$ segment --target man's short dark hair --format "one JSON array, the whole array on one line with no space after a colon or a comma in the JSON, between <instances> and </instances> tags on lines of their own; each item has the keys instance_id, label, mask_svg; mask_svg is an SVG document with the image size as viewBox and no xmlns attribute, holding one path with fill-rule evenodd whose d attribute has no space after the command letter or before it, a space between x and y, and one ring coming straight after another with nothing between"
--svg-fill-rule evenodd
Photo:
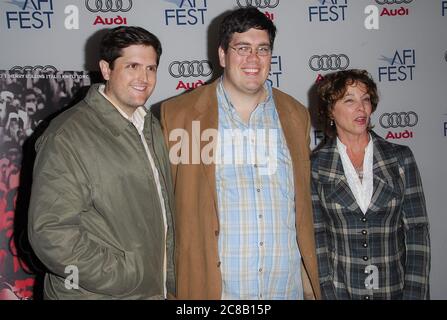
<instances>
[{"instance_id":1,"label":"man's short dark hair","mask_svg":"<svg viewBox=\"0 0 447 320\"><path fill-rule=\"evenodd\" d=\"M219 46L226 52L228 49L231 38L234 33L243 33L252 28L260 30L265 30L268 32L270 43L270 47L273 49L274 40L276 35L276 28L272 21L255 7L247 7L234 10L223 19L220 25L219 34Z\"/></svg>"},{"instance_id":2,"label":"man's short dark hair","mask_svg":"<svg viewBox=\"0 0 447 320\"><path fill-rule=\"evenodd\" d=\"M122 55L122 50L132 45L144 45L153 47L157 54L157 66L159 63L160 57L162 53L162 49L160 41L155 35L143 28L134 26L120 26L109 30L106 34L105 34L100 43L100 59L104 60L109 63L110 68L113 69L114 61Z\"/></svg>"}]
</instances>

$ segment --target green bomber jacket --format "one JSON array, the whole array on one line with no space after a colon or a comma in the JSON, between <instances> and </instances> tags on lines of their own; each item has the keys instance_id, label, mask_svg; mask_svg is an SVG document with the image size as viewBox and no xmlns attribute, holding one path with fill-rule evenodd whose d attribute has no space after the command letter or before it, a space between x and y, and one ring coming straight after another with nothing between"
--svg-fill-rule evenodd
<instances>
[{"instance_id":1,"label":"green bomber jacket","mask_svg":"<svg viewBox=\"0 0 447 320\"><path fill-rule=\"evenodd\" d=\"M174 293L173 238L173 193L168 154L158 121L150 111L145 117L144 136L159 173L167 217L168 230L166 240L163 224L163 216L154 178L143 144L137 131L131 122L124 118L98 90L100 84L93 84L83 100L51 121L50 125L36 143L37 156L34 166L32 191L29 210L28 236L34 251L48 269L44 282L44 298L49 299L152 299L163 298L164 288L163 270L165 243L167 255L167 293Z\"/></svg>"}]
</instances>

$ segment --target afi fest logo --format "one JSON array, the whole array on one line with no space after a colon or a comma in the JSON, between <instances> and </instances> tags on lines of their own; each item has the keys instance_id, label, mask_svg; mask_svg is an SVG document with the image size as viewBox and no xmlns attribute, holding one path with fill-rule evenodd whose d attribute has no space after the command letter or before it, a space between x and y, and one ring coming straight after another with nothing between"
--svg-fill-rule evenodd
<instances>
[{"instance_id":1,"label":"afi fest logo","mask_svg":"<svg viewBox=\"0 0 447 320\"><path fill-rule=\"evenodd\" d=\"M16 10L5 11L7 29L52 29L52 18L54 13L52 0L25 0L21 1L17 0L13 0L9 1L4 1Z\"/></svg>"},{"instance_id":2,"label":"afi fest logo","mask_svg":"<svg viewBox=\"0 0 447 320\"><path fill-rule=\"evenodd\" d=\"M207 12L208 8L207 4L207 0L163 0L176 6L176 9L165 9L165 13L164 17L166 26L173 25L181 26L192 25L204 25Z\"/></svg>"},{"instance_id":3,"label":"afi fest logo","mask_svg":"<svg viewBox=\"0 0 447 320\"><path fill-rule=\"evenodd\" d=\"M211 62L207 60L194 60L190 61L172 61L168 67L169 74L174 78L206 78L212 75L213 68ZM206 79L197 79L199 80L191 79L194 81L186 82L180 79L177 85L176 90L189 90L194 89L206 83Z\"/></svg>"},{"instance_id":4,"label":"afi fest logo","mask_svg":"<svg viewBox=\"0 0 447 320\"><path fill-rule=\"evenodd\" d=\"M9 29L49 29L53 28L52 19L54 13L52 0L12 0L7 2L6 2L12 6L16 6L18 9L5 12L7 27ZM69 5L65 6L64 11L66 15L64 22L64 27L68 30L79 30L79 8L75 5Z\"/></svg>"},{"instance_id":5,"label":"afi fest logo","mask_svg":"<svg viewBox=\"0 0 447 320\"><path fill-rule=\"evenodd\" d=\"M282 60L280 55L275 55L277 56L272 56L271 61L269 76L268 80L273 87L278 88L280 87L280 78L282 74Z\"/></svg>"},{"instance_id":6,"label":"afi fest logo","mask_svg":"<svg viewBox=\"0 0 447 320\"><path fill-rule=\"evenodd\" d=\"M85 0L85 5L86 9L92 13L96 14L95 19L93 25L107 26L127 25L127 18L122 14L129 12L132 8L132 0Z\"/></svg>"},{"instance_id":7,"label":"afi fest logo","mask_svg":"<svg viewBox=\"0 0 447 320\"><path fill-rule=\"evenodd\" d=\"M396 131L388 131L385 139L406 139L413 138L413 131L411 131L411 128L417 125L419 118L416 112L412 111L407 112L396 112L386 113L382 114L379 118L379 123L383 129L398 130Z\"/></svg>"},{"instance_id":8,"label":"afi fest logo","mask_svg":"<svg viewBox=\"0 0 447 320\"><path fill-rule=\"evenodd\" d=\"M257 8L261 10L261 11L275 8L279 5L280 1L278 0L236 0L238 7L243 8L252 6ZM274 20L275 19L275 15L273 12L269 11L264 11L264 13L270 20Z\"/></svg>"},{"instance_id":9,"label":"afi fest logo","mask_svg":"<svg viewBox=\"0 0 447 320\"><path fill-rule=\"evenodd\" d=\"M415 67L415 49L404 49L402 50L396 50L392 56L388 57L382 55L379 60L385 61L386 64L378 67L378 74L379 82L386 81L393 82L398 81L402 81L413 80Z\"/></svg>"},{"instance_id":10,"label":"afi fest logo","mask_svg":"<svg viewBox=\"0 0 447 320\"><path fill-rule=\"evenodd\" d=\"M369 30L379 30L379 17L386 16L390 17L399 16L408 16L410 13L408 6L413 0L375 0L376 5L370 5L366 6L364 12L367 16L364 23L365 28ZM380 6L380 10L378 6Z\"/></svg>"},{"instance_id":11,"label":"afi fest logo","mask_svg":"<svg viewBox=\"0 0 447 320\"><path fill-rule=\"evenodd\" d=\"M308 12L309 22L319 21L320 22L332 22L345 21L346 17L346 10L348 6L348 0L317 0L318 5L308 6Z\"/></svg>"},{"instance_id":12,"label":"afi fest logo","mask_svg":"<svg viewBox=\"0 0 447 320\"><path fill-rule=\"evenodd\" d=\"M260 175L270 175L275 174L277 168L278 148L278 134L277 129L220 129L224 132L220 134L219 129L209 128L201 132L200 125L200 121L192 121L191 137L186 130L181 128L173 129L169 134L169 141L176 143L169 149L169 158L171 163L176 165L181 164L198 164L202 163L206 165L212 164L238 166L242 166L246 165L255 166Z\"/></svg>"}]
</instances>

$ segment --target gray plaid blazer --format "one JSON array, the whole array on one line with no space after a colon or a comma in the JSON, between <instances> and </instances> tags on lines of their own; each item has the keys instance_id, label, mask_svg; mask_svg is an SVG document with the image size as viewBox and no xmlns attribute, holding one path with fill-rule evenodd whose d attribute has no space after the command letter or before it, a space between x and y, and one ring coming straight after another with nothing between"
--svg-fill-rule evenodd
<instances>
[{"instance_id":1,"label":"gray plaid blazer","mask_svg":"<svg viewBox=\"0 0 447 320\"><path fill-rule=\"evenodd\" d=\"M366 215L361 211L348 184L336 145L336 139L331 140L312 155L312 197L320 283L323 299L429 299L430 244L429 227L423 190L420 175L413 155L409 147L391 143L371 132L373 143L373 195Z\"/></svg>"}]
</instances>

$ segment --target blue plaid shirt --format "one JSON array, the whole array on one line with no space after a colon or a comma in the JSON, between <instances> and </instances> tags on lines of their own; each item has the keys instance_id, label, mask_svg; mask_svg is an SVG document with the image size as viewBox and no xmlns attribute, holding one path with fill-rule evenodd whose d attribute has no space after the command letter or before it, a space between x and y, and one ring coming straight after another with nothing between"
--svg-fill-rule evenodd
<instances>
[{"instance_id":1,"label":"blue plaid shirt","mask_svg":"<svg viewBox=\"0 0 447 320\"><path fill-rule=\"evenodd\" d=\"M219 240L219 255L221 263L222 283L222 299L304 299L301 279L301 257L296 240L294 187L292 162L281 127L272 94L272 87L266 82L265 87L269 97L253 111L247 124L243 122L230 102L220 81L217 88L219 120L218 124L219 136L217 145L216 180L220 229Z\"/></svg>"}]
</instances>

